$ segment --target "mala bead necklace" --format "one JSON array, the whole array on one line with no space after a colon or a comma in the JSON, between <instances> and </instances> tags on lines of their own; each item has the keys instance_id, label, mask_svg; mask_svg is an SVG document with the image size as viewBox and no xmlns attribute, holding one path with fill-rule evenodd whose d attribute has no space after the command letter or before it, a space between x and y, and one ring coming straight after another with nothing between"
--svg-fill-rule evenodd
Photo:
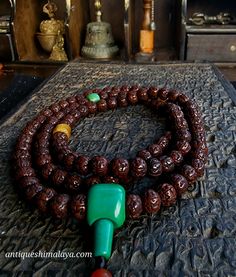
<instances>
[{"instance_id":1,"label":"mala bead necklace","mask_svg":"<svg viewBox=\"0 0 236 277\"><path fill-rule=\"evenodd\" d=\"M42 213L51 215L57 218L73 217L80 221L87 219L88 224L94 227L94 253L97 269L92 275L92 277L112 276L110 272L104 268L111 254L113 235L114 230L122 226L126 217L136 219L143 213L154 214L160 211L160 207L168 207L175 204L177 197L182 195L187 189L189 185L195 182L199 177L203 176L208 153L203 122L196 104L184 94L176 91L152 87L148 88L121 86L123 87L108 87L87 91L82 95L72 96L53 104L40 113L26 125L18 139L14 153L15 178L20 189L28 201L35 204ZM96 113L136 104L143 104L166 116L170 127L168 131L145 149L140 150L135 158L129 160L121 157L110 160L102 156L86 156L72 150L68 144L72 130L76 123L86 116ZM156 178L156 185L146 190L143 195L133 194L126 194L125 187L145 177Z\"/></svg>"}]
</instances>

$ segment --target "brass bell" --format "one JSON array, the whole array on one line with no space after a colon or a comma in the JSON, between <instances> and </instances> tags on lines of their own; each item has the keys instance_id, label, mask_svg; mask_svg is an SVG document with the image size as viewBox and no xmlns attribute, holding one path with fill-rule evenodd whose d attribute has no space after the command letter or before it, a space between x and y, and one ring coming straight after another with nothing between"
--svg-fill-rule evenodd
<instances>
[{"instance_id":1,"label":"brass bell","mask_svg":"<svg viewBox=\"0 0 236 277\"><path fill-rule=\"evenodd\" d=\"M101 21L101 2L100 0L96 0L95 2L96 16L96 22L92 22L87 25L87 30L86 35L85 44L82 48L82 56L87 58L96 59L109 59L113 57L117 54L119 50L117 46L115 45L114 40L112 34L111 26L109 23Z\"/></svg>"}]
</instances>

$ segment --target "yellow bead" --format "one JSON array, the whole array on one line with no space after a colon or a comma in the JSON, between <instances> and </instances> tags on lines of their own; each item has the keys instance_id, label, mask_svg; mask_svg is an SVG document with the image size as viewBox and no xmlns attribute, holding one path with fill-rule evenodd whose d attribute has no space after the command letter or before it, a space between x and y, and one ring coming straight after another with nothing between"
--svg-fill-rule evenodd
<instances>
[{"instance_id":1,"label":"yellow bead","mask_svg":"<svg viewBox=\"0 0 236 277\"><path fill-rule=\"evenodd\" d=\"M70 138L71 134L71 127L67 124L62 124L64 123L60 124L59 124L54 128L53 133L53 134L59 132L65 133L67 135L68 139Z\"/></svg>"}]
</instances>

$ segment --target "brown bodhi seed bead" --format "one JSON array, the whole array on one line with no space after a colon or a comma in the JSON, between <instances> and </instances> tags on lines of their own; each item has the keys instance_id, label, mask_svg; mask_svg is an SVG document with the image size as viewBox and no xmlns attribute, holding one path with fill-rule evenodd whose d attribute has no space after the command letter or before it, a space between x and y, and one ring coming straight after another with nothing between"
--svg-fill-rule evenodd
<instances>
[{"instance_id":1,"label":"brown bodhi seed bead","mask_svg":"<svg viewBox=\"0 0 236 277\"><path fill-rule=\"evenodd\" d=\"M34 184L32 185L27 187L25 191L25 195L27 200L32 200L43 188L41 184Z\"/></svg>"},{"instance_id":2,"label":"brown bodhi seed bead","mask_svg":"<svg viewBox=\"0 0 236 277\"><path fill-rule=\"evenodd\" d=\"M89 172L89 164L90 158L86 156L80 156L80 157L76 159L75 164L74 163L75 168L79 174L83 175L87 175Z\"/></svg>"},{"instance_id":3,"label":"brown bodhi seed bead","mask_svg":"<svg viewBox=\"0 0 236 277\"><path fill-rule=\"evenodd\" d=\"M65 218L68 214L68 204L70 199L69 195L65 194L58 194L53 197L50 204L51 210L53 216L59 219Z\"/></svg>"},{"instance_id":4,"label":"brown bodhi seed bead","mask_svg":"<svg viewBox=\"0 0 236 277\"><path fill-rule=\"evenodd\" d=\"M148 151L149 151L152 157L159 157L162 153L162 149L160 145L157 144L153 144L148 147Z\"/></svg>"},{"instance_id":5,"label":"brown bodhi seed bead","mask_svg":"<svg viewBox=\"0 0 236 277\"><path fill-rule=\"evenodd\" d=\"M79 111L82 117L84 117L88 115L88 109L86 105L82 105L78 107L78 111Z\"/></svg>"},{"instance_id":6,"label":"brown bodhi seed bead","mask_svg":"<svg viewBox=\"0 0 236 277\"><path fill-rule=\"evenodd\" d=\"M175 166L174 162L172 158L167 156L164 156L160 158L161 163L163 172L170 172L174 170L174 166Z\"/></svg>"},{"instance_id":7,"label":"brown bodhi seed bead","mask_svg":"<svg viewBox=\"0 0 236 277\"><path fill-rule=\"evenodd\" d=\"M141 88L137 93L138 99L143 102L144 102L148 101L149 97L147 91L147 89Z\"/></svg>"},{"instance_id":8,"label":"brown bodhi seed bead","mask_svg":"<svg viewBox=\"0 0 236 277\"><path fill-rule=\"evenodd\" d=\"M97 107L96 103L90 102L87 104L88 110L88 112L91 114L93 114L97 112Z\"/></svg>"},{"instance_id":9,"label":"brown bodhi seed bead","mask_svg":"<svg viewBox=\"0 0 236 277\"><path fill-rule=\"evenodd\" d=\"M161 204L161 199L159 194L153 190L151 189L150 189L145 193L144 200L144 208L146 212L151 213L156 213L160 210Z\"/></svg>"},{"instance_id":10,"label":"brown bodhi seed bead","mask_svg":"<svg viewBox=\"0 0 236 277\"><path fill-rule=\"evenodd\" d=\"M26 141L21 138L18 142L17 145L18 149L25 150L30 150L31 146L31 144L30 143Z\"/></svg>"},{"instance_id":11,"label":"brown bodhi seed bead","mask_svg":"<svg viewBox=\"0 0 236 277\"><path fill-rule=\"evenodd\" d=\"M188 187L188 182L184 176L179 174L173 174L171 177L171 182L175 189L177 193L177 195L181 196L187 189Z\"/></svg>"},{"instance_id":12,"label":"brown bodhi seed bead","mask_svg":"<svg viewBox=\"0 0 236 277\"><path fill-rule=\"evenodd\" d=\"M178 151L180 151L183 156L187 154L191 149L191 144L190 146L189 142L185 141L177 141L176 143L176 147Z\"/></svg>"},{"instance_id":13,"label":"brown bodhi seed bead","mask_svg":"<svg viewBox=\"0 0 236 277\"><path fill-rule=\"evenodd\" d=\"M169 101L175 102L179 95L179 92L178 92L174 90L170 90L168 93L168 97Z\"/></svg>"},{"instance_id":14,"label":"brown bodhi seed bead","mask_svg":"<svg viewBox=\"0 0 236 277\"><path fill-rule=\"evenodd\" d=\"M35 177L25 177L21 178L21 179L19 183L19 187L23 189L24 189L32 185L36 185L34 184L38 185L39 183L39 179Z\"/></svg>"},{"instance_id":15,"label":"brown bodhi seed bead","mask_svg":"<svg viewBox=\"0 0 236 277\"><path fill-rule=\"evenodd\" d=\"M169 133L167 133L167 136L163 136L159 139L157 140L156 144L157 144L161 147L162 151L166 148L168 147L169 141Z\"/></svg>"},{"instance_id":16,"label":"brown bodhi seed bead","mask_svg":"<svg viewBox=\"0 0 236 277\"><path fill-rule=\"evenodd\" d=\"M100 177L96 176L92 176L88 178L87 178L85 182L86 186L89 187L90 187L96 184L100 184L101 182Z\"/></svg>"},{"instance_id":17,"label":"brown bodhi seed bead","mask_svg":"<svg viewBox=\"0 0 236 277\"><path fill-rule=\"evenodd\" d=\"M172 159L175 165L180 165L183 161L183 156L180 151L173 150L170 154L170 156Z\"/></svg>"},{"instance_id":18,"label":"brown bodhi seed bead","mask_svg":"<svg viewBox=\"0 0 236 277\"><path fill-rule=\"evenodd\" d=\"M201 149L195 149L192 154L193 158L199 159L203 161L205 163L207 160L207 156L203 150Z\"/></svg>"},{"instance_id":19,"label":"brown bodhi seed bead","mask_svg":"<svg viewBox=\"0 0 236 277\"><path fill-rule=\"evenodd\" d=\"M159 90L155 87L152 87L148 89L147 93L150 99L156 99L158 95Z\"/></svg>"},{"instance_id":20,"label":"brown bodhi seed bead","mask_svg":"<svg viewBox=\"0 0 236 277\"><path fill-rule=\"evenodd\" d=\"M42 111L42 113L45 117L49 117L53 115L53 113L50 109L46 109Z\"/></svg>"},{"instance_id":21,"label":"brown bodhi seed bead","mask_svg":"<svg viewBox=\"0 0 236 277\"><path fill-rule=\"evenodd\" d=\"M66 124L67 124L71 126L73 126L73 125L75 122L76 121L74 117L70 114L66 115L63 119L63 122L61 123Z\"/></svg>"},{"instance_id":22,"label":"brown bodhi seed bead","mask_svg":"<svg viewBox=\"0 0 236 277\"><path fill-rule=\"evenodd\" d=\"M128 102L132 105L134 105L138 103L138 101L137 92L135 91L129 91L127 95Z\"/></svg>"},{"instance_id":23,"label":"brown bodhi seed bead","mask_svg":"<svg viewBox=\"0 0 236 277\"><path fill-rule=\"evenodd\" d=\"M49 163L47 164L46 164L42 167L41 172L42 177L46 180L48 180L50 176L55 168L55 166L53 164Z\"/></svg>"},{"instance_id":24,"label":"brown bodhi seed bead","mask_svg":"<svg viewBox=\"0 0 236 277\"><path fill-rule=\"evenodd\" d=\"M114 183L119 184L119 179L115 177L111 176L106 176L103 178L103 182L106 183Z\"/></svg>"},{"instance_id":25,"label":"brown bodhi seed bead","mask_svg":"<svg viewBox=\"0 0 236 277\"><path fill-rule=\"evenodd\" d=\"M141 214L143 210L142 203L142 201L139 195L131 194L127 196L126 208L127 214L129 218L134 219L138 218Z\"/></svg>"},{"instance_id":26,"label":"brown bodhi seed bead","mask_svg":"<svg viewBox=\"0 0 236 277\"><path fill-rule=\"evenodd\" d=\"M27 158L31 159L31 156L28 150L22 150L18 148L16 148L16 150L14 154L13 155L13 159L15 160L19 158Z\"/></svg>"},{"instance_id":27,"label":"brown bodhi seed bead","mask_svg":"<svg viewBox=\"0 0 236 277\"><path fill-rule=\"evenodd\" d=\"M181 141L185 141L190 142L191 140L191 133L187 130L189 129L180 129L182 130L177 130L176 135L177 139Z\"/></svg>"},{"instance_id":28,"label":"brown bodhi seed bead","mask_svg":"<svg viewBox=\"0 0 236 277\"><path fill-rule=\"evenodd\" d=\"M105 99L105 101L108 97L108 93L105 91L103 90L100 92L99 93L101 99Z\"/></svg>"},{"instance_id":29,"label":"brown bodhi seed bead","mask_svg":"<svg viewBox=\"0 0 236 277\"><path fill-rule=\"evenodd\" d=\"M185 95L181 93L180 93L177 99L177 102L180 104L184 104L189 101L189 98Z\"/></svg>"},{"instance_id":30,"label":"brown bodhi seed bead","mask_svg":"<svg viewBox=\"0 0 236 277\"><path fill-rule=\"evenodd\" d=\"M73 167L75 159L76 158L74 154L72 153L67 154L64 158L63 161L63 162L65 166L68 170L71 170Z\"/></svg>"},{"instance_id":31,"label":"brown bodhi seed bead","mask_svg":"<svg viewBox=\"0 0 236 277\"><path fill-rule=\"evenodd\" d=\"M36 204L39 210L43 213L49 212L48 211L48 204L49 200L53 198L56 194L55 190L54 190L51 188L45 188L37 194L36 200Z\"/></svg>"},{"instance_id":32,"label":"brown bodhi seed bead","mask_svg":"<svg viewBox=\"0 0 236 277\"><path fill-rule=\"evenodd\" d=\"M67 108L65 107L69 106L69 103L65 100L60 100L62 101L58 101L60 102L58 103L62 109Z\"/></svg>"},{"instance_id":33,"label":"brown bodhi seed bead","mask_svg":"<svg viewBox=\"0 0 236 277\"><path fill-rule=\"evenodd\" d=\"M35 177L36 175L34 169L30 167L22 167L24 168L19 168L16 172L15 178L17 179L15 180L18 180L22 178L23 177Z\"/></svg>"},{"instance_id":34,"label":"brown bodhi seed bead","mask_svg":"<svg viewBox=\"0 0 236 277\"><path fill-rule=\"evenodd\" d=\"M204 174L204 167L205 169L204 162L202 160L198 159L193 159L191 163L192 166L195 170L198 176L198 177L202 177Z\"/></svg>"},{"instance_id":35,"label":"brown bodhi seed bead","mask_svg":"<svg viewBox=\"0 0 236 277\"><path fill-rule=\"evenodd\" d=\"M51 162L51 156L47 154L41 154L37 156L36 161L35 161L37 166L40 167L45 166L43 165L47 164Z\"/></svg>"},{"instance_id":36,"label":"brown bodhi seed bead","mask_svg":"<svg viewBox=\"0 0 236 277\"><path fill-rule=\"evenodd\" d=\"M182 169L182 175L186 178L189 183L192 183L196 181L197 177L197 173L193 167L189 165L184 165Z\"/></svg>"},{"instance_id":37,"label":"brown bodhi seed bead","mask_svg":"<svg viewBox=\"0 0 236 277\"><path fill-rule=\"evenodd\" d=\"M97 108L99 112L103 112L107 111L107 104L106 100L102 99L97 103Z\"/></svg>"},{"instance_id":38,"label":"brown bodhi seed bead","mask_svg":"<svg viewBox=\"0 0 236 277\"><path fill-rule=\"evenodd\" d=\"M121 107L127 107L128 106L128 102L126 98L122 96L122 97L119 95L118 94L117 100L118 106Z\"/></svg>"},{"instance_id":39,"label":"brown bodhi seed bead","mask_svg":"<svg viewBox=\"0 0 236 277\"><path fill-rule=\"evenodd\" d=\"M166 89L165 88L161 89L158 93L158 95L160 99L165 101L166 100L167 100L169 95L169 91Z\"/></svg>"},{"instance_id":40,"label":"brown bodhi seed bead","mask_svg":"<svg viewBox=\"0 0 236 277\"><path fill-rule=\"evenodd\" d=\"M16 161L15 168L18 169L16 168L31 167L32 165L31 160L28 158L20 158L16 159Z\"/></svg>"},{"instance_id":41,"label":"brown bodhi seed bead","mask_svg":"<svg viewBox=\"0 0 236 277\"><path fill-rule=\"evenodd\" d=\"M175 204L177 196L175 188L171 185L167 183L163 183L165 184L162 184L159 194L160 194L161 200L163 206L168 207L174 204Z\"/></svg>"},{"instance_id":42,"label":"brown bodhi seed bead","mask_svg":"<svg viewBox=\"0 0 236 277\"><path fill-rule=\"evenodd\" d=\"M50 106L50 110L54 113L58 113L59 112L61 108L59 104L57 103L55 103Z\"/></svg>"},{"instance_id":43,"label":"brown bodhi seed bead","mask_svg":"<svg viewBox=\"0 0 236 277\"><path fill-rule=\"evenodd\" d=\"M83 220L85 218L86 214L86 196L82 194L80 194L76 196L72 199L71 206L71 211L73 216L79 221Z\"/></svg>"},{"instance_id":44,"label":"brown bodhi seed bead","mask_svg":"<svg viewBox=\"0 0 236 277\"><path fill-rule=\"evenodd\" d=\"M76 103L77 101L77 100L75 96L71 96L67 98L68 103L73 104L71 103Z\"/></svg>"},{"instance_id":45,"label":"brown bodhi seed bead","mask_svg":"<svg viewBox=\"0 0 236 277\"><path fill-rule=\"evenodd\" d=\"M122 178L127 176L129 172L129 161L125 159L120 158L116 158L112 160L111 165L112 171L115 176L119 178Z\"/></svg>"},{"instance_id":46,"label":"brown bodhi seed bead","mask_svg":"<svg viewBox=\"0 0 236 277\"><path fill-rule=\"evenodd\" d=\"M67 175L67 176L64 183L65 188L71 191L75 191L79 189L81 185L81 178L79 176L75 175Z\"/></svg>"},{"instance_id":47,"label":"brown bodhi seed bead","mask_svg":"<svg viewBox=\"0 0 236 277\"><path fill-rule=\"evenodd\" d=\"M118 94L119 94L119 90L116 90L112 89L109 94L109 97L114 98L112 97L117 98Z\"/></svg>"},{"instance_id":48,"label":"brown bodhi seed bead","mask_svg":"<svg viewBox=\"0 0 236 277\"><path fill-rule=\"evenodd\" d=\"M63 170L59 169L55 169L51 174L51 179L53 183L55 186L59 186L62 185L63 181L64 182L67 175L67 172Z\"/></svg>"},{"instance_id":49,"label":"brown bodhi seed bead","mask_svg":"<svg viewBox=\"0 0 236 277\"><path fill-rule=\"evenodd\" d=\"M147 172L147 165L144 159L138 157L134 159L131 163L131 172L132 176L136 178L140 178L145 176Z\"/></svg>"},{"instance_id":50,"label":"brown bodhi seed bead","mask_svg":"<svg viewBox=\"0 0 236 277\"><path fill-rule=\"evenodd\" d=\"M106 158L102 156L96 156L92 158L91 162L91 166L92 172L96 175L101 176L105 176L107 174L108 170L108 162Z\"/></svg>"},{"instance_id":51,"label":"brown bodhi seed bead","mask_svg":"<svg viewBox=\"0 0 236 277\"><path fill-rule=\"evenodd\" d=\"M138 157L139 157L145 160L146 161L150 160L152 157L151 153L147 150L144 149L144 150L139 151L138 153Z\"/></svg>"},{"instance_id":52,"label":"brown bodhi seed bead","mask_svg":"<svg viewBox=\"0 0 236 277\"><path fill-rule=\"evenodd\" d=\"M108 109L114 110L113 109L117 108L117 101L115 97L111 97L107 99L107 105Z\"/></svg>"},{"instance_id":53,"label":"brown bodhi seed bead","mask_svg":"<svg viewBox=\"0 0 236 277\"><path fill-rule=\"evenodd\" d=\"M75 121L78 121L81 117L81 115L79 111L75 110L71 112L71 114L75 119ZM88 108L88 105L87 106Z\"/></svg>"},{"instance_id":54,"label":"brown bodhi seed bead","mask_svg":"<svg viewBox=\"0 0 236 277\"><path fill-rule=\"evenodd\" d=\"M150 176L157 177L161 175L162 173L162 166L160 160L159 160L155 158L151 158L153 159L149 160L148 165L148 172Z\"/></svg>"}]
</instances>

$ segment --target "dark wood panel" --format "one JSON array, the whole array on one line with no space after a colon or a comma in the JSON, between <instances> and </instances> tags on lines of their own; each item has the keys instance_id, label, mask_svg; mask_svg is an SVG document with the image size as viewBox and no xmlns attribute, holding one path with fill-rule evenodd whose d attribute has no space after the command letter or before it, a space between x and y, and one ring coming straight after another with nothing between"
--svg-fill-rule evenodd
<instances>
[{"instance_id":1,"label":"dark wood panel","mask_svg":"<svg viewBox=\"0 0 236 277\"><path fill-rule=\"evenodd\" d=\"M236 35L208 34L202 35L204 34L198 34L200 35L194 34L195 35L188 34L187 49L187 60L197 60L220 61L230 61L228 62L236 61Z\"/></svg>"},{"instance_id":2,"label":"dark wood panel","mask_svg":"<svg viewBox=\"0 0 236 277\"><path fill-rule=\"evenodd\" d=\"M86 30L86 26L89 21L89 4L87 0L71 0L71 9L69 12L69 31L67 44L68 46L70 54L71 52L71 57L69 58L76 58L80 56L80 51L84 43Z\"/></svg>"}]
</instances>

